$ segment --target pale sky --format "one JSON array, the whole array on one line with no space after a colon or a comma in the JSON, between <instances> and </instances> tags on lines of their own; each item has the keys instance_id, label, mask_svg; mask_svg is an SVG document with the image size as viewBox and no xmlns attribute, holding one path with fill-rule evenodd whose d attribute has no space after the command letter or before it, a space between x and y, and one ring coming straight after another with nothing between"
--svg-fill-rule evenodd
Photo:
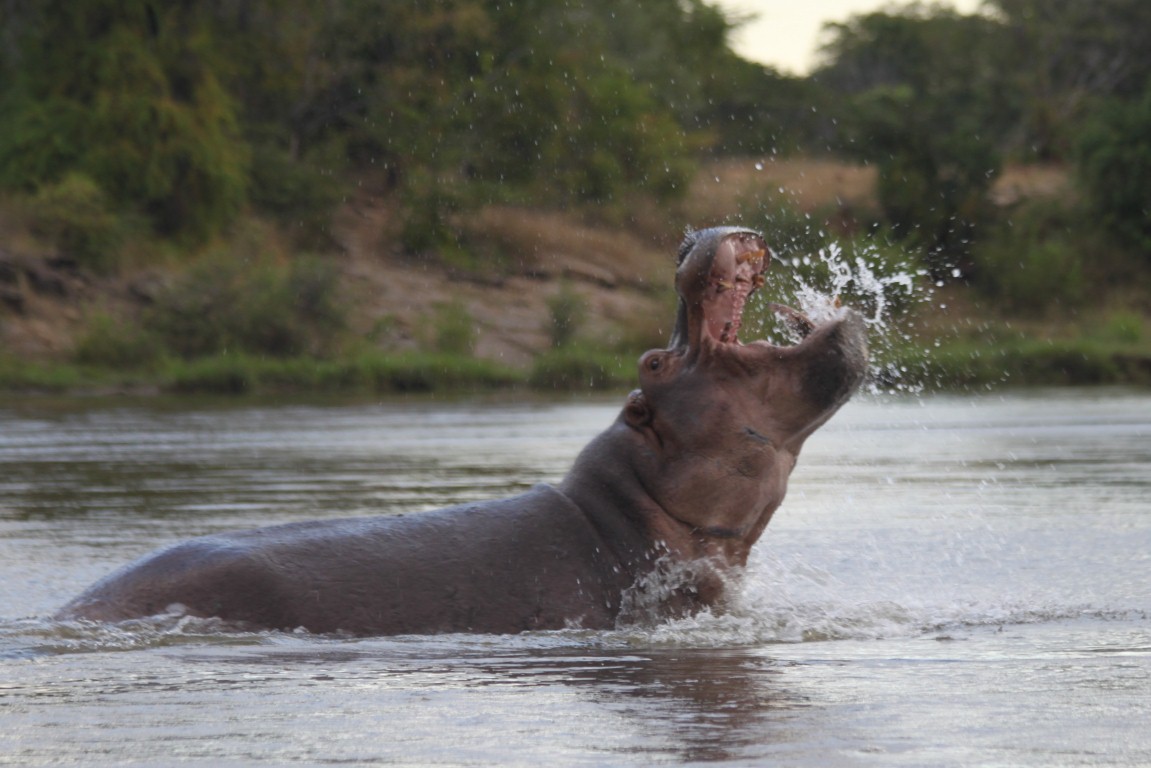
<instances>
[{"instance_id":1,"label":"pale sky","mask_svg":"<svg viewBox=\"0 0 1151 768\"><path fill-rule=\"evenodd\" d=\"M743 57L769 65L782 72L797 75L806 75L814 63L822 24L827 21L841 22L853 15L887 9L893 5L889 0L713 0L717 5L726 11L741 14L756 14L758 18L737 30L733 37L733 46ZM975 13L982 0L951 0L941 4L954 8L962 13ZM899 2L896 7L907 3Z\"/></svg>"}]
</instances>

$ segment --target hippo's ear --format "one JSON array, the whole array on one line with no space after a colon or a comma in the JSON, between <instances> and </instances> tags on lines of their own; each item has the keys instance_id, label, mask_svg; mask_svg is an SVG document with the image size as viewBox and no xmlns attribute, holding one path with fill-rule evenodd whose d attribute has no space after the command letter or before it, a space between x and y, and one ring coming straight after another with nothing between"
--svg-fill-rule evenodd
<instances>
[{"instance_id":1,"label":"hippo's ear","mask_svg":"<svg viewBox=\"0 0 1151 768\"><path fill-rule=\"evenodd\" d=\"M647 427L652 422L652 412L642 391L634 390L629 394L623 410L624 417L629 426L639 429Z\"/></svg>"}]
</instances>

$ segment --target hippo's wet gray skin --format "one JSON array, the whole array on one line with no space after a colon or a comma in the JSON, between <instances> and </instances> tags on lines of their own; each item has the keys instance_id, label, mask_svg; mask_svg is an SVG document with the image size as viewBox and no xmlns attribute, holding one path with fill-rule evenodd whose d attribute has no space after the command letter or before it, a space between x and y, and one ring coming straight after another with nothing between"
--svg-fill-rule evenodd
<instances>
[{"instance_id":1,"label":"hippo's wet gray skin","mask_svg":"<svg viewBox=\"0 0 1151 768\"><path fill-rule=\"evenodd\" d=\"M418 514L296 523L193 539L149 555L103 579L64 607L57 617L115 621L178 610L194 616L217 617L242 626L375 635L452 632L505 633L569 627L610 628L619 620L638 584L650 583L653 572L683 566L677 583L648 608L659 614L683 613L721 600L725 569L742 565L784 496L789 476L805 439L837 411L861 382L867 363L862 317L849 309L819 326L801 323L808 335L797 345L784 347L739 340L744 302L762 283L771 255L759 233L744 229L722 228L691 232L681 249L675 284L681 300L671 346L641 356L638 389L629 395L618 418L583 450L559 487L541 486L517 497Z\"/></svg>"}]
</instances>

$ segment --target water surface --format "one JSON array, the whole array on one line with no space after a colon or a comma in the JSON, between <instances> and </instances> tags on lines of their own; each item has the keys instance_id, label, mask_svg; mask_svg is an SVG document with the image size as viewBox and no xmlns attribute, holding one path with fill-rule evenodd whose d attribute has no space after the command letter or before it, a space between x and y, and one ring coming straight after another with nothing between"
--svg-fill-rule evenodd
<instances>
[{"instance_id":1,"label":"water surface","mask_svg":"<svg viewBox=\"0 0 1151 768\"><path fill-rule=\"evenodd\" d=\"M561 477L578 450L616 415L619 399L554 403L210 404L28 400L0 404L0 764L166 765L479 764L533 765L776 764L807 766L896 765L1151 765L1151 401L1147 390L1019 391L1008 395L859 398L809 440L783 506L758 546L731 612L651 626L517 635L350 639L287 633L227 633L209 621L145 621L118 626L59 624L42 618L107 571L155 548L193 535L317 517L413 512L457 502L505 496Z\"/></svg>"}]
</instances>

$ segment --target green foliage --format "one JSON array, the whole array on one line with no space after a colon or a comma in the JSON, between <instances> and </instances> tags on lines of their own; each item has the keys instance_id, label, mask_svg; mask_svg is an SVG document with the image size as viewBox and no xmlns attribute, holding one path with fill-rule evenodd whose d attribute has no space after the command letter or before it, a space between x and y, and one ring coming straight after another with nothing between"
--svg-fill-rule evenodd
<instances>
[{"instance_id":1,"label":"green foliage","mask_svg":"<svg viewBox=\"0 0 1151 768\"><path fill-rule=\"evenodd\" d=\"M548 204L618 206L637 193L669 201L684 193L701 146L764 147L808 110L797 82L788 81L788 106L769 115L772 96L785 79L737 58L727 45L732 23L704 0L653 0L621 6L610 0L573 4L538 1L510 4L476 0L316 3L299 0L251 0L243 3L157 4L143 0L10 3L0 60L0 186L28 191L57 183L69 173L85 174L106 195L111 211L143 216L162 237L202 244L224 230L249 201L313 243L323 237L327 213L340 196L331 179L346 183L349 170L374 172L402 202L401 241L410 254L460 251L458 213L485 202L529 199Z\"/></svg>"},{"instance_id":2,"label":"green foliage","mask_svg":"<svg viewBox=\"0 0 1151 768\"><path fill-rule=\"evenodd\" d=\"M548 390L575 390L621 388L633 384L636 376L634 364L630 358L626 361L618 354L574 344L554 349L535 358L529 377L529 383L534 388Z\"/></svg>"},{"instance_id":3,"label":"green foliage","mask_svg":"<svg viewBox=\"0 0 1151 768\"><path fill-rule=\"evenodd\" d=\"M255 385L255 369L258 364L252 358L241 355L219 355L189 360L179 360L171 362L165 372L165 388L171 391L184 394L197 393L208 393L238 395L250 393Z\"/></svg>"},{"instance_id":4,"label":"green foliage","mask_svg":"<svg viewBox=\"0 0 1151 768\"><path fill-rule=\"evenodd\" d=\"M546 179L548 195L566 201L608 203L627 190L643 189L664 200L676 197L685 187L688 180L688 167L681 158L685 149L676 126L669 116L661 113L656 103L622 69L605 67L575 73L565 104L558 105L564 117L563 128L552 135L541 147L541 176Z\"/></svg>"},{"instance_id":5,"label":"green foliage","mask_svg":"<svg viewBox=\"0 0 1151 768\"><path fill-rule=\"evenodd\" d=\"M468 356L463 357L439 353L429 354L412 353L400 355L370 355L356 362L358 372L375 391L396 393L457 391L487 389L510 386L522 383L522 376L498 364Z\"/></svg>"},{"instance_id":6,"label":"green foliage","mask_svg":"<svg viewBox=\"0 0 1151 768\"><path fill-rule=\"evenodd\" d=\"M330 262L300 258L283 267L273 262L248 265L234 258L218 257L196 265L177 278L158 299L146 322L157 333L165 348L186 359L239 352L280 357L304 355L323 356L333 353L346 320L336 293L336 274Z\"/></svg>"},{"instance_id":7,"label":"green foliage","mask_svg":"<svg viewBox=\"0 0 1151 768\"><path fill-rule=\"evenodd\" d=\"M587 316L587 304L568 282L562 282L557 293L548 299L549 321L547 328L552 348L559 349L569 346L575 339Z\"/></svg>"},{"instance_id":8,"label":"green foliage","mask_svg":"<svg viewBox=\"0 0 1151 768\"><path fill-rule=\"evenodd\" d=\"M929 253L929 265L939 277L965 255L976 228L988 218L987 193L1000 165L996 140L1011 123L1011 100L1003 85L1004 35L993 21L979 17L964 17L938 7L908 6L900 14L870 13L833 27L834 35L825 52L831 61L818 75L819 79L848 96L842 118L845 130L843 147L859 157L879 166L878 198L892 233Z\"/></svg>"},{"instance_id":9,"label":"green foliage","mask_svg":"<svg viewBox=\"0 0 1151 768\"><path fill-rule=\"evenodd\" d=\"M211 41L202 12L178 6L160 6L92 0L76 3L46 0L20 38L22 78L12 83L4 99L11 109L0 114L0 185L28 190L58 181L71 170L86 174L118 208L137 211L148 217L160 234L205 239L231 221L245 202L247 178L247 146L241 141L231 101L211 67Z\"/></svg>"},{"instance_id":10,"label":"green foliage","mask_svg":"<svg viewBox=\"0 0 1151 768\"><path fill-rule=\"evenodd\" d=\"M1077 134L1083 119L1093 110L1093 101L1101 97L1138 98L1151 74L1151 5L1142 0L1097 0L1088 3L1077 0L989 0L988 5L1009 36L1010 44L1004 49L1010 60L1000 75L1014 89L1021 110L1013 139L1026 157L1047 161L1068 159L1073 155Z\"/></svg>"},{"instance_id":11,"label":"green foliage","mask_svg":"<svg viewBox=\"0 0 1151 768\"><path fill-rule=\"evenodd\" d=\"M78 173L69 173L58 182L41 187L28 201L33 230L52 241L59 251L75 259L79 264L104 272L113 270L117 265L121 250L129 234L129 225L124 216L116 214L105 192L88 177Z\"/></svg>"},{"instance_id":12,"label":"green foliage","mask_svg":"<svg viewBox=\"0 0 1151 768\"><path fill-rule=\"evenodd\" d=\"M1097 336L1106 341L1127 345L1138 345L1149 338L1148 325L1147 319L1132 310L1119 309L1108 314L1105 321L1096 332Z\"/></svg>"},{"instance_id":13,"label":"green foliage","mask_svg":"<svg viewBox=\"0 0 1151 768\"><path fill-rule=\"evenodd\" d=\"M158 360L162 353L156 336L150 333L138 322L116 318L104 313L99 313L89 319L85 330L78 340L73 355L76 362L83 365L122 369L136 369L149 366Z\"/></svg>"},{"instance_id":14,"label":"green foliage","mask_svg":"<svg viewBox=\"0 0 1151 768\"><path fill-rule=\"evenodd\" d=\"M249 196L253 205L261 211L270 214L304 246L321 243L328 232L330 216L340 199L340 181L334 173L321 171L314 163L292 158L289 153L272 143L259 143L252 146Z\"/></svg>"},{"instance_id":15,"label":"green foliage","mask_svg":"<svg viewBox=\"0 0 1151 768\"><path fill-rule=\"evenodd\" d=\"M33 362L0 354L0 391L20 391L60 393L73 392L92 383L90 373L74 365L66 364L47 364Z\"/></svg>"},{"instance_id":16,"label":"green foliage","mask_svg":"<svg viewBox=\"0 0 1151 768\"><path fill-rule=\"evenodd\" d=\"M401 193L403 219L400 234L400 242L405 252L411 255L419 255L431 252L439 252L448 262L458 266L470 266L468 259L460 253L459 236L451 221L451 215L461 208L461 200L455 187L446 180L437 178L433 173L417 168L411 174Z\"/></svg>"},{"instance_id":17,"label":"green foliage","mask_svg":"<svg viewBox=\"0 0 1151 768\"><path fill-rule=\"evenodd\" d=\"M432 323L433 338L432 343L435 350L441 354L461 356L469 356L474 352L475 340L475 330L473 320L465 305L459 302L450 302L437 305Z\"/></svg>"},{"instance_id":18,"label":"green foliage","mask_svg":"<svg viewBox=\"0 0 1151 768\"><path fill-rule=\"evenodd\" d=\"M389 394L446 393L504 388L522 383L522 377L492 362L444 355L411 354L391 355L371 352L339 360L319 360L311 358L271 358L240 354L228 354L190 360L172 360L161 374L167 390L184 393L248 394L309 391L385 393Z\"/></svg>"},{"instance_id":19,"label":"green foliage","mask_svg":"<svg viewBox=\"0 0 1151 768\"><path fill-rule=\"evenodd\" d=\"M981 386L1092 385L1126 383L1146 384L1151 382L1151 371L1145 355L1130 355L1085 339L1049 340L1020 338L1016 340L991 343L987 339L948 344L928 352L921 349L908 352L901 362L904 367L924 371L925 383L935 388L951 388Z\"/></svg>"},{"instance_id":20,"label":"green foliage","mask_svg":"<svg viewBox=\"0 0 1151 768\"><path fill-rule=\"evenodd\" d=\"M1151 175L1151 82L1141 98L1131 101L1109 100L1101 105L1080 138L1078 157L1078 170L1092 208L1120 239L1151 262L1151 188L1146 181Z\"/></svg>"},{"instance_id":21,"label":"green foliage","mask_svg":"<svg viewBox=\"0 0 1151 768\"><path fill-rule=\"evenodd\" d=\"M1076 213L1059 203L1039 202L1023 206L1012 214L976 246L971 278L974 287L1002 310L1033 316L1041 315L1050 309L1058 308L1062 311L1080 304L1084 299L1086 256L1072 234Z\"/></svg>"}]
</instances>

